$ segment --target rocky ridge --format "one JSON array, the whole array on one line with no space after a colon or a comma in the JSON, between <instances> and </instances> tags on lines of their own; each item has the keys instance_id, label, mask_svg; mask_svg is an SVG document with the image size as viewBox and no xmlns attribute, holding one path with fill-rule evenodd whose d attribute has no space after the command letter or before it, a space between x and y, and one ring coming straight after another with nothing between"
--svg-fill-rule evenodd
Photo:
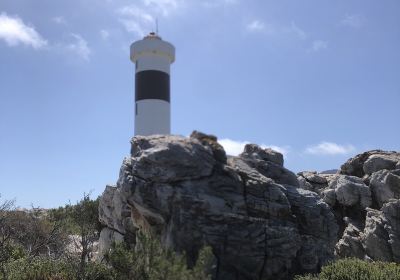
<instances>
[{"instance_id":1,"label":"rocky ridge","mask_svg":"<svg viewBox=\"0 0 400 280\"><path fill-rule=\"evenodd\" d=\"M366 259L395 261L399 263L400 241L400 154L394 152L372 151L359 155L345 163L337 174L319 174L315 172L302 172L297 175L285 168L282 154L253 144L246 145L243 153L236 157L227 156L215 136L194 132L190 137L159 135L147 137L137 136L132 139L131 156L124 159L116 186L107 186L100 200L100 220L105 226L101 233L99 245L101 251L106 251L113 241L125 241L134 244L136 232L142 230L159 237L162 243L178 252L186 252L189 264L194 263L200 248L205 245L211 245L216 260L215 279L286 279L297 273L316 272L322 265L336 257L353 256Z\"/></svg>"}]
</instances>

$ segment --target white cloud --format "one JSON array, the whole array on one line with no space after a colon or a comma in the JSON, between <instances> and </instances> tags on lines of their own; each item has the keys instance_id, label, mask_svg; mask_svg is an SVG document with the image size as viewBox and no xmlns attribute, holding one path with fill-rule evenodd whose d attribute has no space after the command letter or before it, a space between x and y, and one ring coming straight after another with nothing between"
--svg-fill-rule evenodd
<instances>
[{"instance_id":1,"label":"white cloud","mask_svg":"<svg viewBox=\"0 0 400 280\"><path fill-rule=\"evenodd\" d=\"M225 150L228 155L232 155L236 156L242 152L243 152L244 146L247 144L249 144L249 142L243 141L237 141L229 139L221 139L217 141L223 146Z\"/></svg>"},{"instance_id":2,"label":"white cloud","mask_svg":"<svg viewBox=\"0 0 400 280\"><path fill-rule=\"evenodd\" d=\"M67 23L64 17L60 16L56 16L58 17L53 17L52 20L53 21L58 24L63 24L63 25L67 24Z\"/></svg>"},{"instance_id":3,"label":"white cloud","mask_svg":"<svg viewBox=\"0 0 400 280\"><path fill-rule=\"evenodd\" d=\"M31 26L26 25L19 17L15 16L9 16L5 13L0 13L0 39L4 40L9 46L16 46L22 44L30 46L35 49L39 49L44 48L48 44L46 40Z\"/></svg>"},{"instance_id":4,"label":"white cloud","mask_svg":"<svg viewBox=\"0 0 400 280\"><path fill-rule=\"evenodd\" d=\"M103 29L101 30L100 31L100 35L103 40L107 40L109 38L110 34L110 32L104 29Z\"/></svg>"},{"instance_id":5,"label":"white cloud","mask_svg":"<svg viewBox=\"0 0 400 280\"><path fill-rule=\"evenodd\" d=\"M217 7L231 5L236 4L240 1L238 0L204 0L200 3L204 6L208 8L213 8Z\"/></svg>"},{"instance_id":6,"label":"white cloud","mask_svg":"<svg viewBox=\"0 0 400 280\"><path fill-rule=\"evenodd\" d=\"M254 20L252 21L246 25L246 29L249 31L253 32L262 31L265 29L265 25L262 21L258 20Z\"/></svg>"},{"instance_id":7,"label":"white cloud","mask_svg":"<svg viewBox=\"0 0 400 280\"><path fill-rule=\"evenodd\" d=\"M143 0L144 4L149 7L153 9L155 12L160 13L164 16L167 16L173 11L180 7L180 6L185 1L181 0Z\"/></svg>"},{"instance_id":8,"label":"white cloud","mask_svg":"<svg viewBox=\"0 0 400 280\"><path fill-rule=\"evenodd\" d=\"M118 12L120 15L134 18L141 21L148 22L154 22L154 19L152 15L137 6L133 5L128 5L130 6L125 6L119 9Z\"/></svg>"},{"instance_id":9,"label":"white cloud","mask_svg":"<svg viewBox=\"0 0 400 280\"><path fill-rule=\"evenodd\" d=\"M238 141L225 138L227 139L221 139L217 141L224 147L224 148L227 154L230 155L236 156L243 152L245 144L250 144L250 142L248 141ZM270 148L281 153L285 156L289 153L290 147L283 147L272 145L267 145L263 144L259 146L265 149Z\"/></svg>"},{"instance_id":10,"label":"white cloud","mask_svg":"<svg viewBox=\"0 0 400 280\"><path fill-rule=\"evenodd\" d=\"M146 28L143 24L138 22L138 21L131 19L120 19L119 21L123 24L126 30L126 31L134 33L140 37L142 37L146 34L148 30L153 30L150 28Z\"/></svg>"},{"instance_id":11,"label":"white cloud","mask_svg":"<svg viewBox=\"0 0 400 280\"><path fill-rule=\"evenodd\" d=\"M82 35L72 33L71 36L73 40L74 41L66 45L66 49L78 55L85 60L89 60L92 52L88 45L87 41L81 36Z\"/></svg>"},{"instance_id":12,"label":"white cloud","mask_svg":"<svg viewBox=\"0 0 400 280\"><path fill-rule=\"evenodd\" d=\"M365 19L362 15L354 14L352 15L347 15L342 19L340 23L342 26L346 26L354 28L360 28L364 25L365 21Z\"/></svg>"},{"instance_id":13,"label":"white cloud","mask_svg":"<svg viewBox=\"0 0 400 280\"><path fill-rule=\"evenodd\" d=\"M269 35L275 34L276 32L276 28L272 24L268 24L260 20L257 20L257 19L250 22L246 25L246 29L248 32L255 33L261 33Z\"/></svg>"},{"instance_id":14,"label":"white cloud","mask_svg":"<svg viewBox=\"0 0 400 280\"><path fill-rule=\"evenodd\" d=\"M290 29L289 27L290 32L294 33L299 39L304 40L308 37L307 36L306 32L299 27L293 22L291 22L291 24Z\"/></svg>"},{"instance_id":15,"label":"white cloud","mask_svg":"<svg viewBox=\"0 0 400 280\"><path fill-rule=\"evenodd\" d=\"M315 52L317 52L328 48L328 43L327 41L319 40L314 40L312 43L312 45L311 50Z\"/></svg>"},{"instance_id":16,"label":"white cloud","mask_svg":"<svg viewBox=\"0 0 400 280\"><path fill-rule=\"evenodd\" d=\"M316 145L310 146L306 148L305 153L315 155L347 155L355 151L355 147L351 145L341 145L331 142L322 142Z\"/></svg>"},{"instance_id":17,"label":"white cloud","mask_svg":"<svg viewBox=\"0 0 400 280\"><path fill-rule=\"evenodd\" d=\"M275 151L279 152L285 156L285 158L290 151L290 147L289 146L285 146L281 147L282 146L268 145L261 145L261 147L265 149L268 148L269 148Z\"/></svg>"},{"instance_id":18,"label":"white cloud","mask_svg":"<svg viewBox=\"0 0 400 280\"><path fill-rule=\"evenodd\" d=\"M154 30L155 24L155 20L151 14L145 11L145 10L134 5L131 5L120 8L117 12L120 16L119 20L125 27L126 31L134 33L140 37L142 37L150 31Z\"/></svg>"}]
</instances>

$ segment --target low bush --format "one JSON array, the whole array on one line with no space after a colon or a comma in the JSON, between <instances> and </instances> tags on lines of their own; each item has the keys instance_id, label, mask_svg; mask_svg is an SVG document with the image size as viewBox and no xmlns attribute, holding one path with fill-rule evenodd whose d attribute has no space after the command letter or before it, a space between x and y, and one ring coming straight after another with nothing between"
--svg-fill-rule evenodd
<instances>
[{"instance_id":1,"label":"low bush","mask_svg":"<svg viewBox=\"0 0 400 280\"><path fill-rule=\"evenodd\" d=\"M320 274L316 275L298 276L294 279L299 280L400 280L400 265L395 263L375 262L370 262L364 261L357 259L343 259L327 265L323 267Z\"/></svg>"},{"instance_id":2,"label":"low bush","mask_svg":"<svg viewBox=\"0 0 400 280\"><path fill-rule=\"evenodd\" d=\"M114 272L104 265L96 263L88 263L84 275L78 275L77 270L78 264L74 261L64 259L56 260L50 258L40 257L36 257L34 258L23 258L9 262L6 266L5 269L7 273L7 280L116 280Z\"/></svg>"},{"instance_id":3,"label":"low bush","mask_svg":"<svg viewBox=\"0 0 400 280\"><path fill-rule=\"evenodd\" d=\"M179 255L170 250L163 248L157 240L143 235L139 235L139 245L134 249L129 249L124 243L114 244L112 249L106 256L106 260L113 268L119 280L127 280L131 279L140 280L159 280L163 279L186 280L204 280L211 279L211 268L213 260L213 255L210 247L206 247L201 250L196 265L191 269L187 268L185 255Z\"/></svg>"}]
</instances>

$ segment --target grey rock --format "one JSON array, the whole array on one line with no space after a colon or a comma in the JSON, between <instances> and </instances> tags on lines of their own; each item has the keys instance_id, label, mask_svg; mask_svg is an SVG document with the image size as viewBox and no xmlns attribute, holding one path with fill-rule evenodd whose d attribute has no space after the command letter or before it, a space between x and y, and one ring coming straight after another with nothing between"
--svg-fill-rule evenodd
<instances>
[{"instance_id":1,"label":"grey rock","mask_svg":"<svg viewBox=\"0 0 400 280\"><path fill-rule=\"evenodd\" d=\"M238 156L244 157L248 157L261 160L268 161L272 162L278 165L283 167L284 163L284 159L282 154L269 148L264 149L259 146L255 144L246 144L244 148L244 151Z\"/></svg>"},{"instance_id":2,"label":"grey rock","mask_svg":"<svg viewBox=\"0 0 400 280\"><path fill-rule=\"evenodd\" d=\"M107 228L102 231L101 246L102 250L106 250L112 240L125 240L139 229L154 234L159 237L163 245L179 252L185 251L189 264L193 264L201 247L207 244L212 246L214 255L219 259L216 279L286 279L293 273L308 271L315 272L324 264L332 259L337 236L337 226L332 212L327 204L322 201L316 193L298 188L299 183L295 174L282 166L284 160L274 152L254 146L248 146L240 157L229 157L226 162L215 137L196 132L189 138L178 136L161 136L135 137L132 141L132 156L123 162L116 187L107 186L100 201L100 220Z\"/></svg>"},{"instance_id":3,"label":"grey rock","mask_svg":"<svg viewBox=\"0 0 400 280\"><path fill-rule=\"evenodd\" d=\"M384 261L388 261L388 262L392 260L392 255L391 248L388 242L389 238L387 231L385 229L385 223L384 218L381 211L371 209L367 212L365 228L364 230L365 236L363 242L365 244L366 252L371 259L376 260Z\"/></svg>"},{"instance_id":4,"label":"grey rock","mask_svg":"<svg viewBox=\"0 0 400 280\"><path fill-rule=\"evenodd\" d=\"M297 177L294 173L280 165L271 161L266 160L263 156L255 152L253 153L244 152L238 156L240 157L235 157L231 158L230 164L235 165L237 161L243 161L252 168L253 168L261 174L268 178L272 179L277 183L281 184L285 184L299 187L299 183ZM260 148L254 148L258 145L251 144L253 145L247 145L251 151L266 151Z\"/></svg>"},{"instance_id":5,"label":"grey rock","mask_svg":"<svg viewBox=\"0 0 400 280\"><path fill-rule=\"evenodd\" d=\"M250 143L238 157L228 157L215 136L195 131L188 137L170 135L140 136L132 138L131 156L123 161L116 186L107 186L100 200L99 210L100 220L105 227L101 232L99 247L101 252L106 252L114 241L125 241L135 245L137 230L158 236L164 246L179 252L185 252L189 264L194 264L199 250L205 245L210 245L218 261L216 279L287 279L297 272L315 272L334 257L355 257L363 259L400 262L400 162L399 153L376 150L360 154L349 160L341 167L340 174L323 174L305 171L295 174L283 166L283 155L277 152Z\"/></svg>"},{"instance_id":6,"label":"grey rock","mask_svg":"<svg viewBox=\"0 0 400 280\"><path fill-rule=\"evenodd\" d=\"M361 178L353 176L342 175L338 176L334 180L329 183L329 188L335 190L336 199L338 203L344 206L359 206L361 210L370 206L372 202L371 193L369 187L365 185Z\"/></svg>"},{"instance_id":7,"label":"grey rock","mask_svg":"<svg viewBox=\"0 0 400 280\"><path fill-rule=\"evenodd\" d=\"M321 175L314 171L304 171L298 173L298 180L301 188L319 193L319 194L325 189L328 187L328 182L327 177L329 177L325 175Z\"/></svg>"},{"instance_id":8,"label":"grey rock","mask_svg":"<svg viewBox=\"0 0 400 280\"><path fill-rule=\"evenodd\" d=\"M375 209L367 208L365 224L354 223L350 222L336 246L335 252L338 257L356 257L362 259L374 260L375 261L400 262L400 200L396 200L392 199L383 206L381 211Z\"/></svg>"},{"instance_id":9,"label":"grey rock","mask_svg":"<svg viewBox=\"0 0 400 280\"><path fill-rule=\"evenodd\" d=\"M383 205L383 204L394 198L399 200L400 196L400 170L395 170L391 171L387 170L381 170L372 174L370 178L370 187L372 191L374 199L378 205L380 209Z\"/></svg>"},{"instance_id":10,"label":"grey rock","mask_svg":"<svg viewBox=\"0 0 400 280\"><path fill-rule=\"evenodd\" d=\"M321 196L324 202L328 204L329 206L333 207L336 203L336 194L335 189L326 189L321 192Z\"/></svg>"},{"instance_id":11,"label":"grey rock","mask_svg":"<svg viewBox=\"0 0 400 280\"><path fill-rule=\"evenodd\" d=\"M395 154L384 155L380 155L380 154L370 156L365 162L363 166L363 169L366 174L371 174L380 170L387 169L387 170L391 170L396 168L396 165L400 157L397 153L393 153Z\"/></svg>"},{"instance_id":12,"label":"grey rock","mask_svg":"<svg viewBox=\"0 0 400 280\"><path fill-rule=\"evenodd\" d=\"M318 184L327 185L327 180L325 177L321 176L315 171L305 171L298 173L298 175L303 177L307 179L308 182Z\"/></svg>"},{"instance_id":13,"label":"grey rock","mask_svg":"<svg viewBox=\"0 0 400 280\"><path fill-rule=\"evenodd\" d=\"M123 218L122 214L124 211L124 209L128 209L126 203L126 201L122 195L121 197L120 189L114 186L106 186L105 190L100 198L99 207L99 219L101 223L112 229L120 232L124 234L125 230L123 223Z\"/></svg>"},{"instance_id":14,"label":"grey rock","mask_svg":"<svg viewBox=\"0 0 400 280\"><path fill-rule=\"evenodd\" d=\"M146 180L151 180L159 182L178 181L190 179L195 179L211 175L213 168L216 163L211 147L203 145L200 141L194 138L188 138L170 135L158 135L150 137L138 136L133 138L131 142L132 144L131 155L133 176Z\"/></svg>"},{"instance_id":15,"label":"grey rock","mask_svg":"<svg viewBox=\"0 0 400 280\"><path fill-rule=\"evenodd\" d=\"M307 190L316 192L316 190L313 185L309 182L302 176L298 176L297 178L299 183L299 188L301 188Z\"/></svg>"},{"instance_id":16,"label":"grey rock","mask_svg":"<svg viewBox=\"0 0 400 280\"><path fill-rule=\"evenodd\" d=\"M98 258L100 262L102 258L108 251L109 251L113 243L123 242L124 238L122 234L107 227L103 228L100 234L98 248Z\"/></svg>"},{"instance_id":17,"label":"grey rock","mask_svg":"<svg viewBox=\"0 0 400 280\"><path fill-rule=\"evenodd\" d=\"M387 231L389 239L387 241L391 248L392 256L392 261L397 262L395 263L400 263L400 200L398 199L391 200L383 206L382 211L385 223L385 230Z\"/></svg>"},{"instance_id":18,"label":"grey rock","mask_svg":"<svg viewBox=\"0 0 400 280\"><path fill-rule=\"evenodd\" d=\"M202 144L210 147L216 160L222 163L226 163L227 159L227 157L225 151L222 146L217 141L217 137L213 135L209 135L198 131L193 131L191 135L190 134L190 138L198 139Z\"/></svg>"},{"instance_id":19,"label":"grey rock","mask_svg":"<svg viewBox=\"0 0 400 280\"><path fill-rule=\"evenodd\" d=\"M363 236L362 225L358 225L352 222L349 222L345 230L341 239L337 243L335 249L335 254L342 258L349 258L351 257L356 258L365 259L366 255L365 250L363 244Z\"/></svg>"},{"instance_id":20,"label":"grey rock","mask_svg":"<svg viewBox=\"0 0 400 280\"><path fill-rule=\"evenodd\" d=\"M373 170L378 171L382 163L378 158L397 158L398 162L400 159L400 154L396 152L392 151L393 152L378 150L371 150L355 156L342 165L340 170L340 174L360 177L361 179L365 174L364 165L369 159L372 155L375 159L369 162L366 167L366 171L370 172Z\"/></svg>"}]
</instances>

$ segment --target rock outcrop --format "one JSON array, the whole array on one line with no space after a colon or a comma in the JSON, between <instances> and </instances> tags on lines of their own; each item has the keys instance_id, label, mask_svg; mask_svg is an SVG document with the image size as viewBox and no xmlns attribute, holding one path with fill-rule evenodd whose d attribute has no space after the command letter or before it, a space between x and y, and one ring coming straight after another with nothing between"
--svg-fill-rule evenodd
<instances>
[{"instance_id":1,"label":"rock outcrop","mask_svg":"<svg viewBox=\"0 0 400 280\"><path fill-rule=\"evenodd\" d=\"M135 232L139 229L158 236L164 245L179 252L186 252L189 265L194 262L201 246L210 245L217 260L215 275L215 279L286 279L292 274L306 271L314 272L334 257L334 249L337 239L337 226L335 218L328 205L315 193L301 188L296 175L283 167L283 156L277 152L254 145L247 145L239 157L227 157L222 147L218 143L216 137L194 131L190 138L178 136L166 136L136 137L132 139L131 157L126 158L122 165L117 186L107 186L100 200L100 220L106 226L101 233L100 247L106 251L113 239L129 239L133 243Z\"/></svg>"},{"instance_id":2,"label":"rock outcrop","mask_svg":"<svg viewBox=\"0 0 400 280\"><path fill-rule=\"evenodd\" d=\"M372 150L358 155L348 160L341 168L337 174L329 175L306 172L299 173L298 178L301 188L310 189L318 193L331 208L336 218L339 229L338 241L335 250L336 257L355 257L363 259L399 262L400 247L400 171L399 167L400 153L377 150ZM319 177L327 178L327 184L317 184L321 181Z\"/></svg>"},{"instance_id":3,"label":"rock outcrop","mask_svg":"<svg viewBox=\"0 0 400 280\"><path fill-rule=\"evenodd\" d=\"M365 259L400 262L400 153L376 150L360 154L346 162L337 173L300 172L296 175L284 167L283 154L251 144L247 145L238 157L227 156L223 148L214 136L195 131L190 137L158 135L146 137L138 136L132 139L131 156L123 161L116 186L107 186L100 200L100 221L106 226L101 233L99 248L104 252L109 248L112 242L124 240L134 245L138 229L157 236L165 246L179 252L185 252L189 264L193 264L201 247L208 245L212 247L216 260L215 279L288 279L292 274L318 271L322 265L336 257L355 257Z\"/></svg>"}]
</instances>

